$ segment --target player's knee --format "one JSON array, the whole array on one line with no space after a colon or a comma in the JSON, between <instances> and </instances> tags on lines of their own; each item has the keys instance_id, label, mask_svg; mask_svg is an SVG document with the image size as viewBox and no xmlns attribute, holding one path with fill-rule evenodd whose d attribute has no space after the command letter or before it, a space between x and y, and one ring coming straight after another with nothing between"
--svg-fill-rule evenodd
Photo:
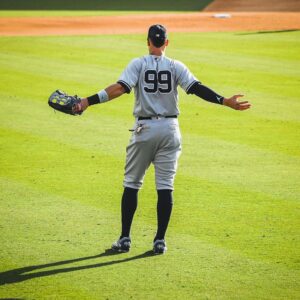
<instances>
[{"instance_id":1,"label":"player's knee","mask_svg":"<svg viewBox=\"0 0 300 300\"><path fill-rule=\"evenodd\" d=\"M129 188L139 190L142 186L143 182L142 180L138 181L140 180L132 180L131 178L125 177L123 184L124 188Z\"/></svg>"},{"instance_id":2,"label":"player's knee","mask_svg":"<svg viewBox=\"0 0 300 300\"><path fill-rule=\"evenodd\" d=\"M123 195L130 197L135 197L137 194L139 190L135 188L128 187L124 187L124 191Z\"/></svg>"},{"instance_id":3,"label":"player's knee","mask_svg":"<svg viewBox=\"0 0 300 300\"><path fill-rule=\"evenodd\" d=\"M159 190L174 190L174 183L175 175L176 174L172 175L167 178L163 178L160 176L156 176L156 189Z\"/></svg>"}]
</instances>

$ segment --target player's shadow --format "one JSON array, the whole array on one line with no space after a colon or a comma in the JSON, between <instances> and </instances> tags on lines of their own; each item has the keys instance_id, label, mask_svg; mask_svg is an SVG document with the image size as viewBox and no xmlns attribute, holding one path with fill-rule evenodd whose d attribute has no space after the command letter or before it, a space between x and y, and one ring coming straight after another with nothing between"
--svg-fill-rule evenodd
<instances>
[{"instance_id":1,"label":"player's shadow","mask_svg":"<svg viewBox=\"0 0 300 300\"><path fill-rule=\"evenodd\" d=\"M0 285L16 283L39 277L49 276L62 273L65 273L82 270L102 267L112 265L144 258L148 257L153 256L153 251L148 251L139 255L122 259L117 260L113 260L106 262L98 263L87 265L72 267L62 268L49 270L39 271L37 270L64 265L77 262L109 256L116 256L120 254L115 252L110 249L106 249L103 253L97 255L84 257L45 264L40 265L36 265L19 268L7 271L0 273ZM32 272L36 270L38 272Z\"/></svg>"}]
</instances>

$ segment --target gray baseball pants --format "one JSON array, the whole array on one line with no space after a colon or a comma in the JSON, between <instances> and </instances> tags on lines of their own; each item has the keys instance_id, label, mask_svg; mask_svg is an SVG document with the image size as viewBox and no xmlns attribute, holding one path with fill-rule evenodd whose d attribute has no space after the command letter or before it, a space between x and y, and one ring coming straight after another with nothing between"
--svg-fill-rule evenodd
<instances>
[{"instance_id":1,"label":"gray baseball pants","mask_svg":"<svg viewBox=\"0 0 300 300\"><path fill-rule=\"evenodd\" d=\"M140 189L143 183L145 173L152 162L155 169L156 190L161 190L166 189L173 190L175 176L177 168L177 162L181 152L181 135L177 118L159 118L156 119L136 121L132 135L129 144L126 149L127 154L126 159L125 171L124 186L129 188Z\"/></svg>"}]
</instances>

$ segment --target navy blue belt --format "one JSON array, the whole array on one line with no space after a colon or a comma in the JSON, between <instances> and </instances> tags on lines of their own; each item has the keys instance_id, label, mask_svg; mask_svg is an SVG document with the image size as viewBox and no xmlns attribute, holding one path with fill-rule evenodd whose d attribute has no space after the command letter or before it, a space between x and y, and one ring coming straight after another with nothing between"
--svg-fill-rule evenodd
<instances>
[{"instance_id":1,"label":"navy blue belt","mask_svg":"<svg viewBox=\"0 0 300 300\"><path fill-rule=\"evenodd\" d=\"M177 118L177 115L172 115L168 116L161 116L145 117L138 117L139 122L141 120L149 120L153 119L166 118Z\"/></svg>"}]
</instances>

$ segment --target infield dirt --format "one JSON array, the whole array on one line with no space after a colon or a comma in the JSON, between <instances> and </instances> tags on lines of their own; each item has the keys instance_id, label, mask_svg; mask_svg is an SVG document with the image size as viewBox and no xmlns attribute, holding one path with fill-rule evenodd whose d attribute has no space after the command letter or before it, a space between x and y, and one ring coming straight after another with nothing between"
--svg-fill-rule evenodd
<instances>
[{"instance_id":1,"label":"infield dirt","mask_svg":"<svg viewBox=\"0 0 300 300\"><path fill-rule=\"evenodd\" d=\"M4 17L0 18L0 36L38 35L75 35L118 34L145 33L151 24L160 23L164 24L170 32L207 32L230 31L242 31L273 30L280 31L300 29L300 12L238 12L232 13L230 18L222 19L214 17L214 13L206 12L207 13L163 14L143 14L115 16L66 17Z\"/></svg>"}]
</instances>

